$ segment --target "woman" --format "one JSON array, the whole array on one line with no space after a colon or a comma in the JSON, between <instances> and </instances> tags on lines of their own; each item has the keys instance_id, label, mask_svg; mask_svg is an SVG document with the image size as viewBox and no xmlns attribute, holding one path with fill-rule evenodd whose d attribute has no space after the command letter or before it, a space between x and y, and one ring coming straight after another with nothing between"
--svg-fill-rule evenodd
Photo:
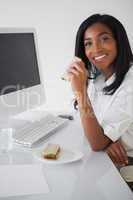
<instances>
[{"instance_id":1,"label":"woman","mask_svg":"<svg viewBox=\"0 0 133 200\"><path fill-rule=\"evenodd\" d=\"M115 18L109 15L105 15L95 14L86 19L80 26L77 33L75 51L75 56L76 56L70 64L67 74L71 84L76 99L75 106L77 105L80 113L81 119L85 134L91 146L94 151L105 150L113 161L115 163L122 165L128 164L127 152L133 150L133 67L131 66L133 61L133 55L131 50L126 32L122 24Z\"/></svg>"}]
</instances>

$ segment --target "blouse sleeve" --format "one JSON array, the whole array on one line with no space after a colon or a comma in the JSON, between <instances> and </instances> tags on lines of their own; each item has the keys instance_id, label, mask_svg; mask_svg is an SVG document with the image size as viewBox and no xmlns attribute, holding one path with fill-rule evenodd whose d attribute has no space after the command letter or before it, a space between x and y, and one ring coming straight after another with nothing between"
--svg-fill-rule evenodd
<instances>
[{"instance_id":1,"label":"blouse sleeve","mask_svg":"<svg viewBox=\"0 0 133 200\"><path fill-rule=\"evenodd\" d=\"M114 142L118 140L122 135L127 133L128 132L132 132L133 135L133 76L131 81L131 79L123 83L118 90L119 91L116 91L115 97L112 102L105 114L101 123L101 125L104 131L104 134L110 138Z\"/></svg>"}]
</instances>

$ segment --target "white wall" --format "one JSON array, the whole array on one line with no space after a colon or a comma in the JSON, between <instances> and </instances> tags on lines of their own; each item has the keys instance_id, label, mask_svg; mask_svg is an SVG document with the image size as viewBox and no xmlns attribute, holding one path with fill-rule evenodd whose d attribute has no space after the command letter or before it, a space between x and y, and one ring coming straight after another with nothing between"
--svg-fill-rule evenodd
<instances>
[{"instance_id":1,"label":"white wall","mask_svg":"<svg viewBox=\"0 0 133 200\"><path fill-rule=\"evenodd\" d=\"M74 49L75 39L76 32L81 22L90 15L98 12L105 13L113 15L119 19L124 25L128 33L130 39L133 45L133 13L133 1L131 0L77 0L36 0L0 0L0 27L36 27L38 34L39 50L41 62L43 69L43 73L46 92L47 101L50 106L63 109L68 107L72 98L72 94L69 83L64 82L60 79L61 73L62 75L72 58L74 53Z\"/></svg>"}]
</instances>

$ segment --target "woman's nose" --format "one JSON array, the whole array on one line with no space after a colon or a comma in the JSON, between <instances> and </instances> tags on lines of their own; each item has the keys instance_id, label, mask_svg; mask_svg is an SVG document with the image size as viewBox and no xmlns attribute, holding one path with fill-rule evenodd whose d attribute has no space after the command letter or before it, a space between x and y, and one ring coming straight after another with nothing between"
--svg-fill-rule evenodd
<instances>
[{"instance_id":1,"label":"woman's nose","mask_svg":"<svg viewBox=\"0 0 133 200\"><path fill-rule=\"evenodd\" d=\"M102 50L102 46L100 42L97 41L93 43L93 50L94 52L98 52Z\"/></svg>"}]
</instances>

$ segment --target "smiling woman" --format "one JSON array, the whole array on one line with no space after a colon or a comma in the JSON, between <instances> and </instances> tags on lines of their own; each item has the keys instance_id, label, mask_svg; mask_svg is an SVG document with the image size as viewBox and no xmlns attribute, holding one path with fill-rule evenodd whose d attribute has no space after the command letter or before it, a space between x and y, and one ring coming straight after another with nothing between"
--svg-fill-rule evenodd
<instances>
[{"instance_id":1,"label":"smiling woman","mask_svg":"<svg viewBox=\"0 0 133 200\"><path fill-rule=\"evenodd\" d=\"M109 28L105 25L100 23L96 23L90 27L85 31L84 38L85 54L88 59L101 71L103 72L106 78L108 78L112 75L113 71L111 64L112 64L115 59L117 55L117 50L115 38L114 38L112 33Z\"/></svg>"},{"instance_id":2,"label":"smiling woman","mask_svg":"<svg viewBox=\"0 0 133 200\"><path fill-rule=\"evenodd\" d=\"M75 49L75 57L70 64L67 74L68 78L71 83L72 88L75 95L75 107L79 109L80 115L86 138L87 138L93 150L97 151L100 150L105 150L114 162L115 163L124 165L128 163L127 155L130 150L130 157L132 152L133 157L133 69L132 65L133 61L133 56L126 32L122 24L115 18L109 15L104 15L96 14L89 17L81 24L77 33Z\"/></svg>"}]
</instances>

